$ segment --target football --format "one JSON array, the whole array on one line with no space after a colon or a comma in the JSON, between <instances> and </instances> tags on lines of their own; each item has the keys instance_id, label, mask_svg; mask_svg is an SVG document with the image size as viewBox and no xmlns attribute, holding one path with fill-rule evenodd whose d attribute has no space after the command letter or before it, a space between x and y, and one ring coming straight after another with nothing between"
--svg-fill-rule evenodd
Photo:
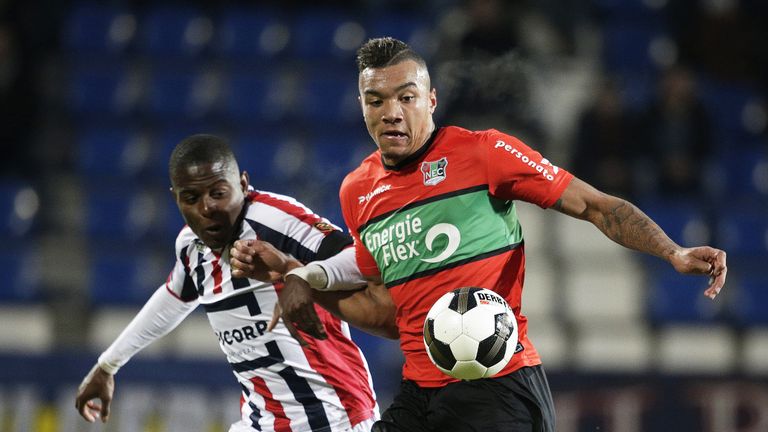
<instances>
[{"instance_id":1,"label":"football","mask_svg":"<svg viewBox=\"0 0 768 432\"><path fill-rule=\"evenodd\" d=\"M518 330L515 317L504 298L489 289L470 287L464 287L445 294L436 301L429 311L424 323L423 339L428 355L437 368L448 375L461 380L471 380L493 376L506 366L514 354L518 340Z\"/></svg>"}]
</instances>

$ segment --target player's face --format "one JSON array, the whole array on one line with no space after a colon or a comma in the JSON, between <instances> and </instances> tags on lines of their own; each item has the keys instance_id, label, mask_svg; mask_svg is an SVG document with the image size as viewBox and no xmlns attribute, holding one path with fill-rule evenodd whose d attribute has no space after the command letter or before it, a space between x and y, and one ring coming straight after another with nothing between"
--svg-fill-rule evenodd
<instances>
[{"instance_id":1,"label":"player's face","mask_svg":"<svg viewBox=\"0 0 768 432\"><path fill-rule=\"evenodd\" d=\"M187 224L205 245L215 250L223 248L233 237L238 217L243 208L245 195L248 185L248 178L246 172L238 177L237 170L232 168L225 162L216 162L211 164L192 165L181 169L172 181L174 193L177 205Z\"/></svg>"},{"instance_id":2,"label":"player's face","mask_svg":"<svg viewBox=\"0 0 768 432\"><path fill-rule=\"evenodd\" d=\"M400 63L382 68L366 68L359 74L360 101L368 131L380 150L385 163L392 165L397 164L420 148L427 140L434 129L432 116L437 103L435 90L430 88L430 78L426 68L411 60L407 60Z\"/></svg>"}]
</instances>

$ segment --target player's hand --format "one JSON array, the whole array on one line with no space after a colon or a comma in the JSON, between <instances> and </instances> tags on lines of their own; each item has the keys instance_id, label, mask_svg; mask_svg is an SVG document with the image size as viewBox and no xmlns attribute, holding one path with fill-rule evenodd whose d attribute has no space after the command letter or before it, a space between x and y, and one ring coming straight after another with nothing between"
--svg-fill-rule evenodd
<instances>
[{"instance_id":1,"label":"player's hand","mask_svg":"<svg viewBox=\"0 0 768 432\"><path fill-rule=\"evenodd\" d=\"M230 262L232 276L240 278L245 277L267 282L278 280L288 271L299 263L298 262L275 248L270 243L258 240L237 240L230 250Z\"/></svg>"},{"instance_id":2,"label":"player's hand","mask_svg":"<svg viewBox=\"0 0 768 432\"><path fill-rule=\"evenodd\" d=\"M305 280L290 274L285 281L285 285L279 295L279 311L277 306L268 330L273 329L277 322L278 316L282 318L284 323L293 337L298 340L300 344L306 345L306 340L300 335L299 330L317 339L324 340L328 338L325 329L316 312L313 297L313 290Z\"/></svg>"},{"instance_id":3,"label":"player's hand","mask_svg":"<svg viewBox=\"0 0 768 432\"><path fill-rule=\"evenodd\" d=\"M114 376L104 371L96 364L88 373L79 386L75 403L76 408L84 419L92 423L100 417L102 422L106 423L108 419L110 411L110 407L114 391ZM94 399L100 399L100 404L93 400Z\"/></svg>"},{"instance_id":4,"label":"player's hand","mask_svg":"<svg viewBox=\"0 0 768 432\"><path fill-rule=\"evenodd\" d=\"M684 248L670 257L670 261L677 272L685 274L709 275L709 284L707 288L704 292L705 297L706 296L713 300L721 290L725 283L727 272L726 257L726 253L721 250L706 246L690 248Z\"/></svg>"}]
</instances>

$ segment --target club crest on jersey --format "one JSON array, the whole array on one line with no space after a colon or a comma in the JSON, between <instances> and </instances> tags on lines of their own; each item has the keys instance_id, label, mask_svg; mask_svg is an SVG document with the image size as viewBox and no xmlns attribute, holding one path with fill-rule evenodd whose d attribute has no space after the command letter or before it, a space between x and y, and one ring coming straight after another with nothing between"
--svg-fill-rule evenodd
<instances>
[{"instance_id":1,"label":"club crest on jersey","mask_svg":"<svg viewBox=\"0 0 768 432\"><path fill-rule=\"evenodd\" d=\"M335 229L331 224L324 222L315 222L313 226L320 231L326 234L331 232L335 230Z\"/></svg>"},{"instance_id":2,"label":"club crest on jersey","mask_svg":"<svg viewBox=\"0 0 768 432\"><path fill-rule=\"evenodd\" d=\"M421 171L423 175L423 184L429 186L434 186L446 179L447 174L446 169L448 162L446 156L437 161L426 161L421 163Z\"/></svg>"}]
</instances>

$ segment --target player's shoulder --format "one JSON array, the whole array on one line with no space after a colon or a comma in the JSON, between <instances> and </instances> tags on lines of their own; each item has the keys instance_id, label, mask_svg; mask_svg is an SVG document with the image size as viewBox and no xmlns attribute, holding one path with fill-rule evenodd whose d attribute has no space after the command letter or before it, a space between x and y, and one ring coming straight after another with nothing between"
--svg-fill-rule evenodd
<instances>
[{"instance_id":1,"label":"player's shoulder","mask_svg":"<svg viewBox=\"0 0 768 432\"><path fill-rule=\"evenodd\" d=\"M198 237L192 230L188 225L184 225L184 226L181 230L177 236L175 243L175 249L177 253L186 247L198 240Z\"/></svg>"},{"instance_id":2,"label":"player's shoulder","mask_svg":"<svg viewBox=\"0 0 768 432\"><path fill-rule=\"evenodd\" d=\"M259 190L251 190L247 198L251 203L246 211L245 217L249 219L257 219L264 215L264 211L268 209L290 214L292 215L309 214L313 213L311 209L296 199L290 196L274 192Z\"/></svg>"},{"instance_id":3,"label":"player's shoulder","mask_svg":"<svg viewBox=\"0 0 768 432\"><path fill-rule=\"evenodd\" d=\"M437 138L438 142L444 143L450 146L462 146L460 145L472 146L480 142L494 141L503 137L508 137L510 136L496 129L472 130L457 126L452 125L442 127Z\"/></svg>"},{"instance_id":4,"label":"player's shoulder","mask_svg":"<svg viewBox=\"0 0 768 432\"><path fill-rule=\"evenodd\" d=\"M375 151L368 156L361 162L359 166L347 174L343 180L341 186L341 192L343 195L346 191L350 191L362 187L361 185L377 176L384 169L382 165L380 153L379 151Z\"/></svg>"}]
</instances>

